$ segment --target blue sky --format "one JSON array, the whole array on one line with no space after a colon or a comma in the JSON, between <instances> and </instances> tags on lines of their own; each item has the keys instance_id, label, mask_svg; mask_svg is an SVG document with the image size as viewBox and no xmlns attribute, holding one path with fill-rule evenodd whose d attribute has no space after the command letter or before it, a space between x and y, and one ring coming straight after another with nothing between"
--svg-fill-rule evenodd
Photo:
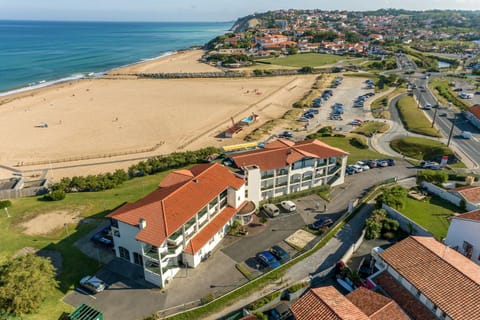
<instances>
[{"instance_id":1,"label":"blue sky","mask_svg":"<svg viewBox=\"0 0 480 320\"><path fill-rule=\"evenodd\" d=\"M338 1L324 0L0 0L0 19L68 20L143 21L231 21L238 17L252 13L276 9L299 8L315 8L329 10L369 10L381 8L399 8L420 10L435 9L457 9L480 10L480 0L371 0L367 1L353 0L342 0Z\"/></svg>"}]
</instances>

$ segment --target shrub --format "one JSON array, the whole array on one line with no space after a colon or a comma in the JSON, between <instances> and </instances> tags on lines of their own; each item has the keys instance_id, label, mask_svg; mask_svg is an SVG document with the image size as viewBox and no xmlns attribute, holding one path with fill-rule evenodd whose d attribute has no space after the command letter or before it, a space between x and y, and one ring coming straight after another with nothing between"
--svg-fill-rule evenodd
<instances>
[{"instance_id":1,"label":"shrub","mask_svg":"<svg viewBox=\"0 0 480 320\"><path fill-rule=\"evenodd\" d=\"M47 194L42 197L41 199L45 201L58 201L63 200L66 196L65 192L62 190L54 190Z\"/></svg>"},{"instance_id":2,"label":"shrub","mask_svg":"<svg viewBox=\"0 0 480 320\"><path fill-rule=\"evenodd\" d=\"M305 282L300 282L293 285L287 288L287 292L290 293L294 293L301 289L309 286L309 282L303 281Z\"/></svg>"},{"instance_id":3,"label":"shrub","mask_svg":"<svg viewBox=\"0 0 480 320\"><path fill-rule=\"evenodd\" d=\"M393 208L398 209L403 208L407 194L407 190L401 186L397 185L391 188L385 188L382 190L382 194L379 195L376 200L377 202L377 206L380 207L383 203Z\"/></svg>"},{"instance_id":4,"label":"shrub","mask_svg":"<svg viewBox=\"0 0 480 320\"><path fill-rule=\"evenodd\" d=\"M386 231L397 231L399 227L399 223L397 220L389 218L384 218L383 221L383 230Z\"/></svg>"},{"instance_id":5,"label":"shrub","mask_svg":"<svg viewBox=\"0 0 480 320\"><path fill-rule=\"evenodd\" d=\"M392 232L387 232L383 233L382 237L387 240L393 240L395 238L395 234Z\"/></svg>"},{"instance_id":6,"label":"shrub","mask_svg":"<svg viewBox=\"0 0 480 320\"><path fill-rule=\"evenodd\" d=\"M268 316L267 316L262 312L254 312L253 315L259 320L267 320L269 319Z\"/></svg>"},{"instance_id":7,"label":"shrub","mask_svg":"<svg viewBox=\"0 0 480 320\"><path fill-rule=\"evenodd\" d=\"M281 293L281 291L277 291L272 293L271 293L253 302L247 306L247 309L251 310L255 310L260 308L274 300L279 297L280 297Z\"/></svg>"},{"instance_id":8,"label":"shrub","mask_svg":"<svg viewBox=\"0 0 480 320\"><path fill-rule=\"evenodd\" d=\"M430 182L436 184L440 184L446 182L448 179L448 174L446 171L440 170L442 171L434 170L419 170L417 174L417 184L419 184L424 181Z\"/></svg>"},{"instance_id":9,"label":"shrub","mask_svg":"<svg viewBox=\"0 0 480 320\"><path fill-rule=\"evenodd\" d=\"M352 146L362 149L368 149L369 147L365 140L362 138L358 137L354 137L349 140L351 141L349 141Z\"/></svg>"},{"instance_id":10,"label":"shrub","mask_svg":"<svg viewBox=\"0 0 480 320\"><path fill-rule=\"evenodd\" d=\"M204 296L200 299L202 305L205 304L206 304L214 300L215 298L215 296L211 293L209 294L208 294Z\"/></svg>"},{"instance_id":11,"label":"shrub","mask_svg":"<svg viewBox=\"0 0 480 320\"><path fill-rule=\"evenodd\" d=\"M0 209L3 209L11 206L12 204L10 200L2 200L4 201L0 201Z\"/></svg>"},{"instance_id":12,"label":"shrub","mask_svg":"<svg viewBox=\"0 0 480 320\"><path fill-rule=\"evenodd\" d=\"M368 240L375 239L379 237L381 232L382 226L383 225L379 222L377 220L374 216L372 216L365 221L366 230L365 237Z\"/></svg>"}]
</instances>

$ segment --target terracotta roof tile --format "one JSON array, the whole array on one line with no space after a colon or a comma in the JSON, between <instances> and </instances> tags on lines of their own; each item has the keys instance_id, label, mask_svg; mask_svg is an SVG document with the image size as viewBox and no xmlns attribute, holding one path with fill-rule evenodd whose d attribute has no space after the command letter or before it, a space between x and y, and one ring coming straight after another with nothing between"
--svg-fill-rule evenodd
<instances>
[{"instance_id":1,"label":"terracotta roof tile","mask_svg":"<svg viewBox=\"0 0 480 320\"><path fill-rule=\"evenodd\" d=\"M462 219L471 220L480 221L480 210L473 210L475 211L470 211L465 213L450 217L452 218L450 219Z\"/></svg>"},{"instance_id":2,"label":"terracotta roof tile","mask_svg":"<svg viewBox=\"0 0 480 320\"><path fill-rule=\"evenodd\" d=\"M193 254L197 253L223 226L241 209L236 209L231 207L227 207L219 213L193 238L189 242L184 250L186 253ZM241 208L248 202L246 202L239 208Z\"/></svg>"},{"instance_id":3,"label":"terracotta roof tile","mask_svg":"<svg viewBox=\"0 0 480 320\"><path fill-rule=\"evenodd\" d=\"M202 164L194 166L189 170L193 177L172 185L168 182L166 187L161 187L134 203L124 205L107 216L117 220L137 227L141 217L146 220L146 227L140 230L135 239L157 246L160 246L166 238L175 232L220 193L229 187L238 189L244 184L243 180L237 177L222 165L216 163L214 164ZM180 176L189 176L184 173L173 172L175 178L170 178L166 177L167 181L175 181Z\"/></svg>"},{"instance_id":4,"label":"terracotta roof tile","mask_svg":"<svg viewBox=\"0 0 480 320\"><path fill-rule=\"evenodd\" d=\"M453 319L473 320L478 318L480 311L480 267L456 251L448 247L431 237L409 237L383 251L380 255L387 263Z\"/></svg>"},{"instance_id":5,"label":"terracotta roof tile","mask_svg":"<svg viewBox=\"0 0 480 320\"><path fill-rule=\"evenodd\" d=\"M291 305L290 309L297 320L311 320L315 319L330 320L367 320L369 319L363 312L332 286L316 288L311 289L304 295Z\"/></svg>"},{"instance_id":6,"label":"terracotta roof tile","mask_svg":"<svg viewBox=\"0 0 480 320\"><path fill-rule=\"evenodd\" d=\"M480 202L480 187L478 186L465 186L463 187L457 188L450 190L453 192L457 192L461 194L467 201L474 203Z\"/></svg>"},{"instance_id":7,"label":"terracotta roof tile","mask_svg":"<svg viewBox=\"0 0 480 320\"><path fill-rule=\"evenodd\" d=\"M417 320L434 320L436 319L434 315L410 293L392 277L386 272L383 272L374 279L374 282L382 288L412 319Z\"/></svg>"},{"instance_id":8,"label":"terracotta roof tile","mask_svg":"<svg viewBox=\"0 0 480 320\"><path fill-rule=\"evenodd\" d=\"M392 300L378 293L363 287L360 287L345 297L349 300L373 320L409 320L409 318L398 305Z\"/></svg>"},{"instance_id":9,"label":"terracotta roof tile","mask_svg":"<svg viewBox=\"0 0 480 320\"><path fill-rule=\"evenodd\" d=\"M278 139L266 145L264 149L257 150L235 154L236 155L230 156L238 167L246 167L256 165L260 167L261 171L265 171L275 169L282 168L291 164L305 157L325 158L344 155L347 155L348 153L340 149L328 145L318 140L308 140L294 143L290 141L282 139Z\"/></svg>"},{"instance_id":10,"label":"terracotta roof tile","mask_svg":"<svg viewBox=\"0 0 480 320\"><path fill-rule=\"evenodd\" d=\"M475 105L471 107L470 107L468 111L474 115L477 119L480 119L480 105L476 104L478 105Z\"/></svg>"}]
</instances>

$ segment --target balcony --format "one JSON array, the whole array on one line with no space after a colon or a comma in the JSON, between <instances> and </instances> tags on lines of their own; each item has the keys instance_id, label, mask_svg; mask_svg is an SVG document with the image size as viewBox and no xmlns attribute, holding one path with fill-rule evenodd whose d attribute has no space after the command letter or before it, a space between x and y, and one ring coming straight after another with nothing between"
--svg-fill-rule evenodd
<instances>
[{"instance_id":1,"label":"balcony","mask_svg":"<svg viewBox=\"0 0 480 320\"><path fill-rule=\"evenodd\" d=\"M330 175L336 173L341 167L340 165L336 165L328 169L328 175Z\"/></svg>"},{"instance_id":2,"label":"balcony","mask_svg":"<svg viewBox=\"0 0 480 320\"><path fill-rule=\"evenodd\" d=\"M280 187L285 186L288 184L288 181L284 181L282 182L278 182L276 183L276 187Z\"/></svg>"},{"instance_id":3,"label":"balcony","mask_svg":"<svg viewBox=\"0 0 480 320\"><path fill-rule=\"evenodd\" d=\"M268 190L273 188L273 183L272 185L262 186L261 188L262 192L264 190Z\"/></svg>"},{"instance_id":4,"label":"balcony","mask_svg":"<svg viewBox=\"0 0 480 320\"><path fill-rule=\"evenodd\" d=\"M276 175L277 177L282 176L286 176L288 174L288 170L284 169L281 169L276 171Z\"/></svg>"},{"instance_id":5,"label":"balcony","mask_svg":"<svg viewBox=\"0 0 480 320\"><path fill-rule=\"evenodd\" d=\"M144 255L149 257L150 258L155 260L159 260L159 256L158 249L157 247L153 247L144 253Z\"/></svg>"},{"instance_id":6,"label":"balcony","mask_svg":"<svg viewBox=\"0 0 480 320\"><path fill-rule=\"evenodd\" d=\"M270 173L272 174L266 174L261 176L262 181L263 180L267 179L272 178L274 177L274 173Z\"/></svg>"},{"instance_id":7,"label":"balcony","mask_svg":"<svg viewBox=\"0 0 480 320\"><path fill-rule=\"evenodd\" d=\"M169 271L170 269L174 269L179 268L179 267L178 263L174 263L174 264L167 265L166 267L162 268L162 274L163 274Z\"/></svg>"},{"instance_id":8,"label":"balcony","mask_svg":"<svg viewBox=\"0 0 480 320\"><path fill-rule=\"evenodd\" d=\"M302 181L307 181L312 180L313 176L309 175L311 176L304 176L302 179Z\"/></svg>"},{"instance_id":9,"label":"balcony","mask_svg":"<svg viewBox=\"0 0 480 320\"><path fill-rule=\"evenodd\" d=\"M297 179L291 179L290 183L292 183L290 184L298 183L302 180L299 178L295 178Z\"/></svg>"},{"instance_id":10,"label":"balcony","mask_svg":"<svg viewBox=\"0 0 480 320\"><path fill-rule=\"evenodd\" d=\"M169 247L167 251L161 252L161 254L160 255L162 260L166 257L170 257L178 255L178 253L177 252L180 247L180 246L176 247Z\"/></svg>"},{"instance_id":11,"label":"balcony","mask_svg":"<svg viewBox=\"0 0 480 320\"><path fill-rule=\"evenodd\" d=\"M154 262L146 262L145 264L145 268L149 271L158 275L160 275L160 268L158 263Z\"/></svg>"}]
</instances>

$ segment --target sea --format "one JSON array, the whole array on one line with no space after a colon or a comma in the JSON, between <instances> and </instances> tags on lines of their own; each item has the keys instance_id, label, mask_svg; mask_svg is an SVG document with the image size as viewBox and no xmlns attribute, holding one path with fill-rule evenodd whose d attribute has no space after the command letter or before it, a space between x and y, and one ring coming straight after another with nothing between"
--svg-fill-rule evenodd
<instances>
[{"instance_id":1,"label":"sea","mask_svg":"<svg viewBox=\"0 0 480 320\"><path fill-rule=\"evenodd\" d=\"M226 33L233 22L81 22L47 21L12 21L0 20L0 95L4 95L49 85L58 82L91 77L99 77L111 69L171 54L177 50L205 44L216 36Z\"/></svg>"}]
</instances>

